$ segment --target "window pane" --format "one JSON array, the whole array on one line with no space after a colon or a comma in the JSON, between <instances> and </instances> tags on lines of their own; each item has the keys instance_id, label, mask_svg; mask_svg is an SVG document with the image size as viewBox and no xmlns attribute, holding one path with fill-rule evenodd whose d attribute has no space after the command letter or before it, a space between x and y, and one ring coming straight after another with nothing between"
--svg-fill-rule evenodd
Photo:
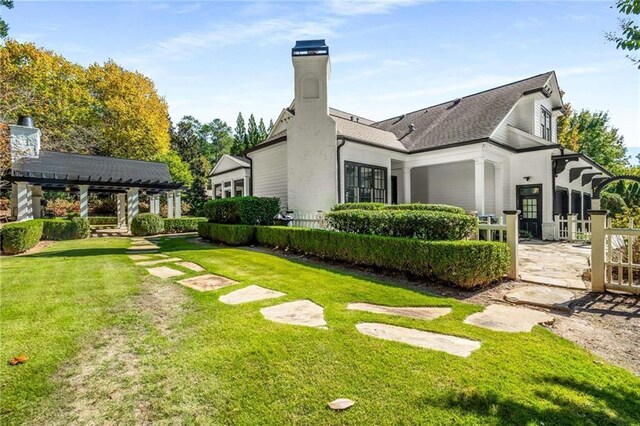
<instances>
[{"instance_id":1,"label":"window pane","mask_svg":"<svg viewBox=\"0 0 640 426\"><path fill-rule=\"evenodd\" d=\"M386 202L386 192L387 188L386 173L386 169L377 167L349 163L345 163L345 202Z\"/></svg>"}]
</instances>

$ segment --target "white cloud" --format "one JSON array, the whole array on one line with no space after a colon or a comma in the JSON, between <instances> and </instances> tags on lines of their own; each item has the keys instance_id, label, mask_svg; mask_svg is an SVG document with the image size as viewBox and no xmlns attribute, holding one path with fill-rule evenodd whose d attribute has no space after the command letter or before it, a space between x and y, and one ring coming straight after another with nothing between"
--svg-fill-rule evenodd
<instances>
[{"instance_id":1,"label":"white cloud","mask_svg":"<svg viewBox=\"0 0 640 426\"><path fill-rule=\"evenodd\" d=\"M329 11L337 15L346 16L374 14L384 14L392 12L395 9L399 7L408 6L418 3L420 0L330 0L328 3Z\"/></svg>"}]
</instances>

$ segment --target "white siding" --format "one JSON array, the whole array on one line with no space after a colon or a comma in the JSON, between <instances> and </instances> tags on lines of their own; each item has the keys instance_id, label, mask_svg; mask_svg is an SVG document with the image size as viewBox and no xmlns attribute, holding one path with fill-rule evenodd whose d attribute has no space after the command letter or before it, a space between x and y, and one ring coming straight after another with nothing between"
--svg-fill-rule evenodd
<instances>
[{"instance_id":1,"label":"white siding","mask_svg":"<svg viewBox=\"0 0 640 426\"><path fill-rule=\"evenodd\" d=\"M539 98L535 100L534 104L533 125L534 132L533 133L535 136L542 137L541 132L541 109L543 106L550 112L552 112L553 104L550 98L547 98L542 95L539 95ZM551 142L555 144L557 140L556 129L556 116L552 113L552 138Z\"/></svg>"},{"instance_id":2,"label":"white siding","mask_svg":"<svg viewBox=\"0 0 640 426\"><path fill-rule=\"evenodd\" d=\"M416 168L412 170L412 201L426 203L439 203L452 205L461 207L468 211L475 211L474 170L474 161L465 161L461 162L423 167Z\"/></svg>"},{"instance_id":3,"label":"white siding","mask_svg":"<svg viewBox=\"0 0 640 426\"><path fill-rule=\"evenodd\" d=\"M496 129L492 135L492 139L502 143L509 143L509 134L508 127L511 126L530 134L534 134L534 122L533 124L534 116L534 100L531 96L520 99L515 106L505 119Z\"/></svg>"},{"instance_id":4,"label":"white siding","mask_svg":"<svg viewBox=\"0 0 640 426\"><path fill-rule=\"evenodd\" d=\"M253 178L253 195L258 196L263 196L276 197L280 198L281 208L287 209L287 153L286 142L274 145L251 153Z\"/></svg>"}]
</instances>

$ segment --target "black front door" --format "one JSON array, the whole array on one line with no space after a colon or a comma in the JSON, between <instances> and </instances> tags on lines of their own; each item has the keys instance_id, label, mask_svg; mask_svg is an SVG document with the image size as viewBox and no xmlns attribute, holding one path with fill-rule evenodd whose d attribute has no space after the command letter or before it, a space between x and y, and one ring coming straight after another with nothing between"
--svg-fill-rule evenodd
<instances>
[{"instance_id":1,"label":"black front door","mask_svg":"<svg viewBox=\"0 0 640 426\"><path fill-rule=\"evenodd\" d=\"M542 185L538 184L536 185L527 185L517 186L516 189L518 197L518 209L521 211L520 216L520 229L530 232L533 237L537 238L541 238L542 230Z\"/></svg>"},{"instance_id":2,"label":"black front door","mask_svg":"<svg viewBox=\"0 0 640 426\"><path fill-rule=\"evenodd\" d=\"M391 176L391 204L395 204L394 205L398 204L398 193L397 176Z\"/></svg>"}]
</instances>

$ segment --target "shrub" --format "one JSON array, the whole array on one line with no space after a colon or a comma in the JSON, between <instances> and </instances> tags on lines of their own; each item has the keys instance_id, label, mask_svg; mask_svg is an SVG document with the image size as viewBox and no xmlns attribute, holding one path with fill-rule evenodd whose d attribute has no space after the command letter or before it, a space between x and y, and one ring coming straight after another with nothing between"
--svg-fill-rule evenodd
<instances>
[{"instance_id":1,"label":"shrub","mask_svg":"<svg viewBox=\"0 0 640 426\"><path fill-rule=\"evenodd\" d=\"M87 219L89 219L89 223L92 225L117 225L117 216L91 216Z\"/></svg>"},{"instance_id":2,"label":"shrub","mask_svg":"<svg viewBox=\"0 0 640 426\"><path fill-rule=\"evenodd\" d=\"M413 239L351 234L314 229L269 226L255 228L257 244L290 249L297 252L310 254L329 259L343 261L360 265L372 266L409 273L421 277L443 281L467 288L492 282L500 278L507 273L510 263L510 255L508 245L498 242L474 241L425 241Z\"/></svg>"},{"instance_id":3,"label":"shrub","mask_svg":"<svg viewBox=\"0 0 640 426\"><path fill-rule=\"evenodd\" d=\"M205 222L198 222L198 233L201 238L215 242L219 242L230 245L249 245L254 243L256 228L255 226L247 225L230 225Z\"/></svg>"},{"instance_id":4,"label":"shrub","mask_svg":"<svg viewBox=\"0 0 640 426\"><path fill-rule=\"evenodd\" d=\"M416 238L426 240L460 240L477 231L477 218L463 214L439 211L403 210L363 210L348 210L328 212L325 216L330 226L339 231L351 233L379 235L393 237Z\"/></svg>"},{"instance_id":5,"label":"shrub","mask_svg":"<svg viewBox=\"0 0 640 426\"><path fill-rule=\"evenodd\" d=\"M35 246L41 239L43 232L43 223L39 220L30 220L28 221L8 224L2 227L0 231L1 241L1 247L2 253L11 255L23 252Z\"/></svg>"},{"instance_id":6,"label":"shrub","mask_svg":"<svg viewBox=\"0 0 640 426\"><path fill-rule=\"evenodd\" d=\"M403 204L392 205L381 203L341 203L333 206L332 211L355 210L413 210L436 211L442 211L451 213L466 214L465 210L462 208L454 206L442 204L425 204L421 203Z\"/></svg>"},{"instance_id":7,"label":"shrub","mask_svg":"<svg viewBox=\"0 0 640 426\"><path fill-rule=\"evenodd\" d=\"M601 195L601 208L604 209L609 210L612 216L616 217L623 214L627 206L622 196L616 193L602 192Z\"/></svg>"},{"instance_id":8,"label":"shrub","mask_svg":"<svg viewBox=\"0 0 640 426\"><path fill-rule=\"evenodd\" d=\"M80 206L79 205L79 201L74 201L63 198L55 198L57 199L48 200L46 204L46 210L54 216L57 217L66 217L70 214L79 213Z\"/></svg>"},{"instance_id":9,"label":"shrub","mask_svg":"<svg viewBox=\"0 0 640 426\"><path fill-rule=\"evenodd\" d=\"M164 219L164 233L176 233L193 232L198 231L198 223L204 222L208 219L205 218L193 217L184 217L180 218L168 218Z\"/></svg>"},{"instance_id":10,"label":"shrub","mask_svg":"<svg viewBox=\"0 0 640 426\"><path fill-rule=\"evenodd\" d=\"M164 230L164 223L162 218L158 215L150 213L140 213L133 218L131 225L131 233L136 236L143 236L161 234Z\"/></svg>"},{"instance_id":11,"label":"shrub","mask_svg":"<svg viewBox=\"0 0 640 426\"><path fill-rule=\"evenodd\" d=\"M41 219L43 226L42 239L47 240L62 240L83 239L89 237L90 231L90 224L87 218L74 217L70 219Z\"/></svg>"},{"instance_id":12,"label":"shrub","mask_svg":"<svg viewBox=\"0 0 640 426\"><path fill-rule=\"evenodd\" d=\"M204 208L204 212L209 221L214 223L233 224L260 225L267 225L272 224L280 209L279 199L274 197L260 197L249 196L245 197L236 197L210 200L205 203Z\"/></svg>"}]
</instances>

